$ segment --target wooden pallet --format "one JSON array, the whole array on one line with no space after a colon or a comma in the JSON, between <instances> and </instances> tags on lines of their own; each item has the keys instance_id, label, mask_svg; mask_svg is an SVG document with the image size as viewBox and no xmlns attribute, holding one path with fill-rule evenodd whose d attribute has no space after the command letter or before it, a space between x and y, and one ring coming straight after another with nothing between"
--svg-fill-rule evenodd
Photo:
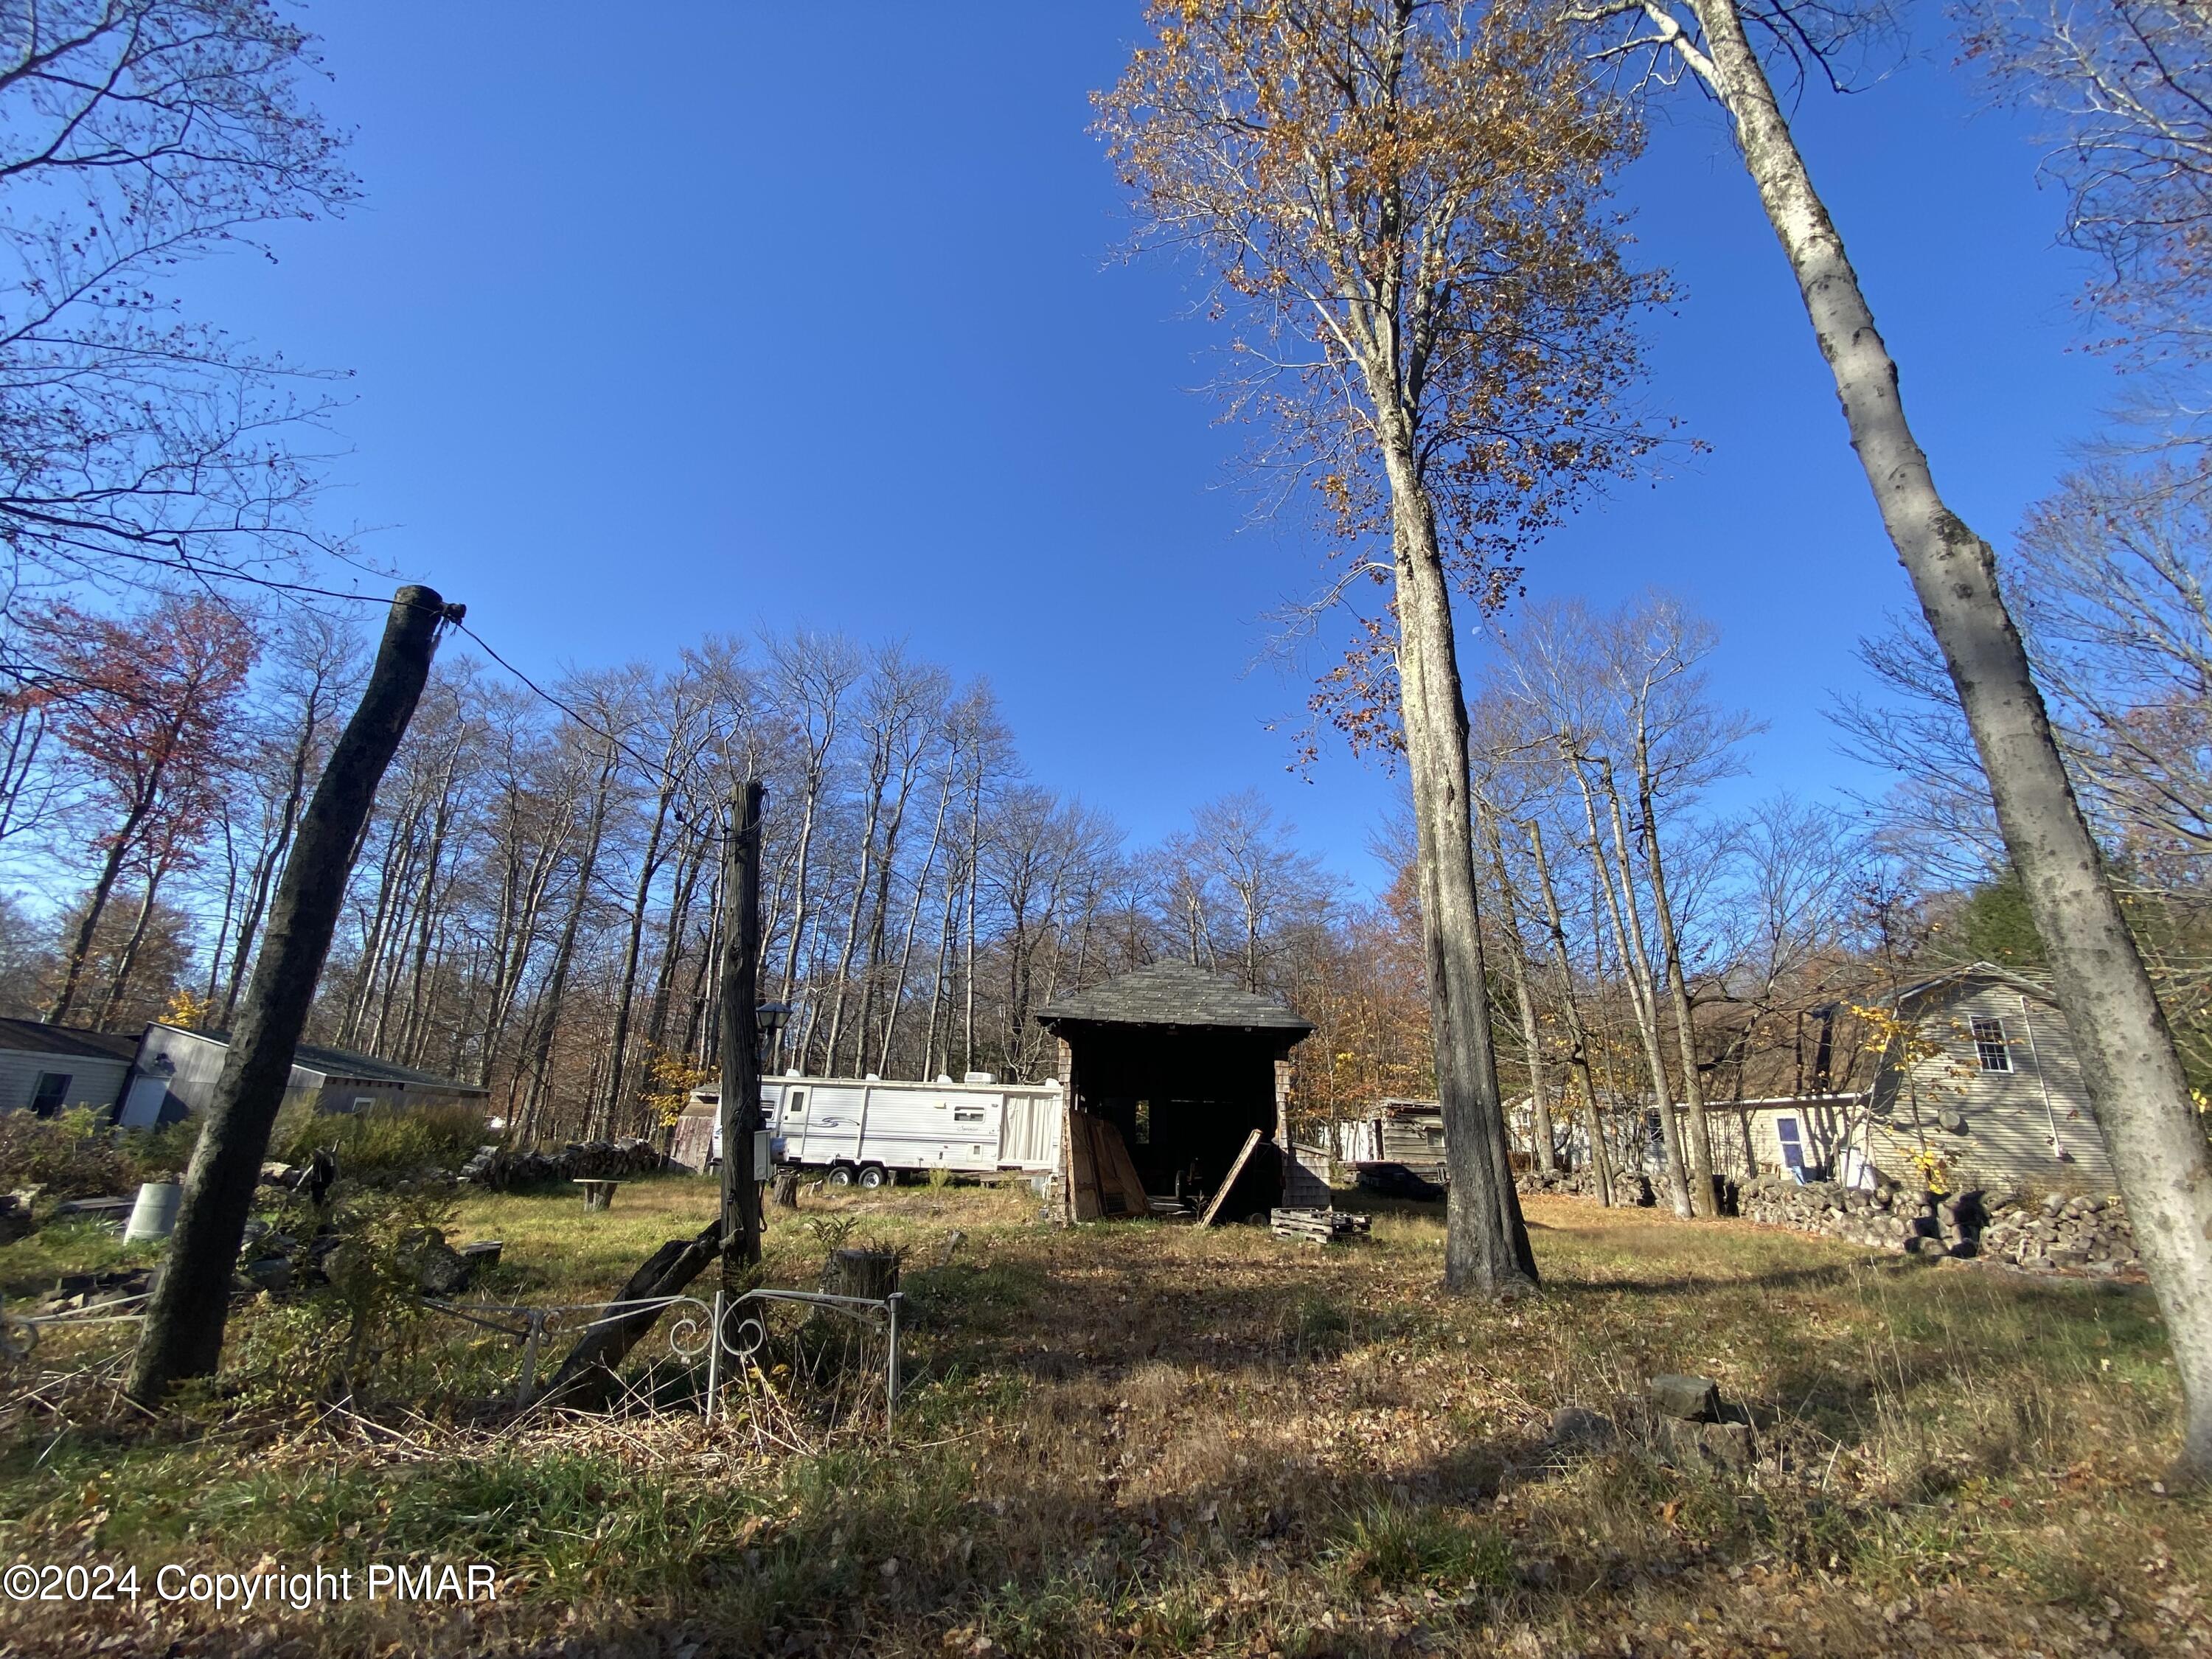
<instances>
[{"instance_id":1,"label":"wooden pallet","mask_svg":"<svg viewBox=\"0 0 2212 1659\"><path fill-rule=\"evenodd\" d=\"M1270 1211L1271 1231L1279 1237L1304 1240L1326 1244L1370 1232L1371 1218L1364 1213L1340 1212L1329 1209L1276 1209Z\"/></svg>"}]
</instances>

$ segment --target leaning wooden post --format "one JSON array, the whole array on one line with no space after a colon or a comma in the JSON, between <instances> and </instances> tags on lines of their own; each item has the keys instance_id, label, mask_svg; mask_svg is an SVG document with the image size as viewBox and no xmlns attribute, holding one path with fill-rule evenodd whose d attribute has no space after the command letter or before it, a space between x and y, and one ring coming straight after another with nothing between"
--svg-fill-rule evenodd
<instances>
[{"instance_id":1,"label":"leaning wooden post","mask_svg":"<svg viewBox=\"0 0 2212 1659\"><path fill-rule=\"evenodd\" d=\"M732 831L726 854L724 955L720 981L720 1014L723 1279L729 1306L747 1289L746 1273L761 1260L761 1190L753 1177L753 1140L762 1121L757 1045L757 969L761 945L759 893L764 784L756 780L745 785L741 804L733 801Z\"/></svg>"},{"instance_id":2,"label":"leaning wooden post","mask_svg":"<svg viewBox=\"0 0 2212 1659\"><path fill-rule=\"evenodd\" d=\"M408 726L428 677L440 625L465 614L427 586L408 586L396 594L368 684L342 735L303 817L270 915L250 988L234 1028L228 1053L185 1178L179 1218L137 1344L127 1390L133 1399L152 1404L179 1380L214 1374L220 1359L231 1283L261 1167L348 885L355 851L382 777Z\"/></svg>"}]
</instances>

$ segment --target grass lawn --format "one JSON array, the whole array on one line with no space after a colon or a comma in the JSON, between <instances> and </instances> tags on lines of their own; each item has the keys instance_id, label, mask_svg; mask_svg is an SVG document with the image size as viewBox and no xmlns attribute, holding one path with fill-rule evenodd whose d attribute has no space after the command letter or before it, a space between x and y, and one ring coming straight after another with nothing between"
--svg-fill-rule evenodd
<instances>
[{"instance_id":1,"label":"grass lawn","mask_svg":"<svg viewBox=\"0 0 2212 1659\"><path fill-rule=\"evenodd\" d=\"M238 1319L235 1386L171 1420L80 1412L75 1427L17 1407L0 1461L0 1560L267 1571L434 1561L495 1565L500 1599L468 1606L352 1602L222 1612L185 1602L0 1610L0 1651L198 1653L1085 1654L2122 1654L2212 1651L2208 1505L2157 1489L2176 1398L2154 1306L2142 1289L1921 1266L1738 1223L1695 1224L1560 1198L1528 1202L1546 1295L1506 1308L1442 1295L1440 1213L1378 1201L1372 1237L1329 1249L1146 1222L1051 1230L1025 1189L905 1188L808 1199L769 1233L769 1284L811 1285L825 1247L805 1218L857 1217L858 1235L906 1245L913 1324L898 1428L799 1429L799 1449L763 1449L742 1413L710 1426L684 1407L585 1421L512 1420L513 1340L434 1322L349 1413L289 1398L283 1358L303 1315L260 1304ZM712 1212L708 1183L678 1178L625 1185L611 1212L586 1213L573 1193L465 1200L453 1237L506 1242L483 1298L544 1304L604 1295L661 1240L695 1231ZM1756 1423L1756 1462L1737 1470L1675 1449L1626 1399L1659 1370L1710 1374ZM0 1248L0 1289L51 1279L68 1235ZM1610 1440L1554 1444L1550 1414L1576 1405L1616 1421ZM690 1388L656 1342L665 1392Z\"/></svg>"}]
</instances>

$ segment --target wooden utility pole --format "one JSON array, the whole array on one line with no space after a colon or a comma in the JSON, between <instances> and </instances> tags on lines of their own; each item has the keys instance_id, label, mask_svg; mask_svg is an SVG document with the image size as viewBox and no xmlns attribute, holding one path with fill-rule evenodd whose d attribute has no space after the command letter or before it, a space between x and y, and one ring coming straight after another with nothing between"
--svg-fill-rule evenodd
<instances>
[{"instance_id":1,"label":"wooden utility pole","mask_svg":"<svg viewBox=\"0 0 2212 1659\"><path fill-rule=\"evenodd\" d=\"M382 777L408 726L428 677L440 625L465 614L429 587L409 585L395 595L368 686L335 748L301 823L273 905L247 995L241 1005L223 1068L185 1177L179 1216L139 1338L128 1386L131 1398L152 1404L180 1379L214 1374L219 1364L232 1279L262 1165L348 884L355 851Z\"/></svg>"},{"instance_id":2,"label":"wooden utility pole","mask_svg":"<svg viewBox=\"0 0 2212 1659\"><path fill-rule=\"evenodd\" d=\"M766 790L764 783L754 780L732 801L732 823L725 853L725 948L721 970L720 1006L722 1252L724 1287L733 1296L747 1288L746 1272L761 1261L761 1194L753 1170L754 1135L762 1127L757 1024L762 830Z\"/></svg>"}]
</instances>

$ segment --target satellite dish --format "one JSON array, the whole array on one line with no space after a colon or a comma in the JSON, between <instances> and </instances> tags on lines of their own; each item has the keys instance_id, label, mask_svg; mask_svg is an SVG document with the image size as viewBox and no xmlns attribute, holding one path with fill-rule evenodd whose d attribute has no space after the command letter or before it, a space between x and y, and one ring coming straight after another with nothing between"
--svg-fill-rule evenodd
<instances>
[{"instance_id":1,"label":"satellite dish","mask_svg":"<svg viewBox=\"0 0 2212 1659\"><path fill-rule=\"evenodd\" d=\"M1951 1133L1962 1134L1966 1132L1967 1123L1965 1115L1956 1109L1943 1109L1937 1113L1937 1122L1941 1127Z\"/></svg>"}]
</instances>

